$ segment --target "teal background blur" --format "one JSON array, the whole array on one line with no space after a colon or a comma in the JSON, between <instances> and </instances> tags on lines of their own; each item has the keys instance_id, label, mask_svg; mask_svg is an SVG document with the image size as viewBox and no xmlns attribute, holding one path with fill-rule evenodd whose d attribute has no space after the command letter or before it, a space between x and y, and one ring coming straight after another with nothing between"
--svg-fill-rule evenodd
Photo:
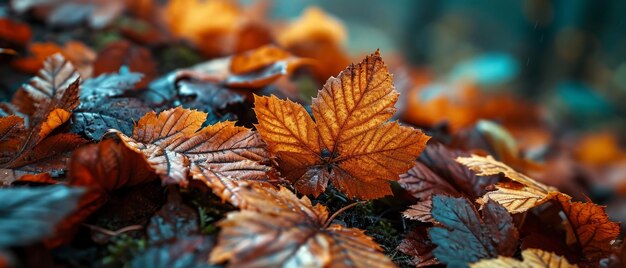
<instances>
[{"instance_id":1,"label":"teal background blur","mask_svg":"<svg viewBox=\"0 0 626 268\"><path fill-rule=\"evenodd\" d=\"M435 73L439 82L447 82L471 73L484 91L508 91L546 106L555 125L565 128L587 131L610 130L618 132L623 138L626 134L626 0L587 1L579 0L528 0L524 1L502 0L461 0L413 1L409 0L381 1L346 0L342 1L322 0L274 0L271 10L272 17L287 20L297 17L307 6L318 6L341 20L349 31L348 50L353 56L368 53L379 47L385 53L400 53L413 65L427 68Z\"/></svg>"}]
</instances>

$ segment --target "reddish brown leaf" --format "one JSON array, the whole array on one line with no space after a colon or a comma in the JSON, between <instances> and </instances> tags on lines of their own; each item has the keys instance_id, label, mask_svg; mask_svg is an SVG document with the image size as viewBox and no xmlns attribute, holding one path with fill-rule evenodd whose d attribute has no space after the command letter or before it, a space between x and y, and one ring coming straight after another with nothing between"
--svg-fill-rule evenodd
<instances>
[{"instance_id":1,"label":"reddish brown leaf","mask_svg":"<svg viewBox=\"0 0 626 268\"><path fill-rule=\"evenodd\" d=\"M11 20L7 18L0 18L0 39L1 41L0 46L3 47L17 48L26 46L30 41L32 37L32 33L28 25L16 22ZM14 43L14 46L10 45Z\"/></svg>"},{"instance_id":2,"label":"reddish brown leaf","mask_svg":"<svg viewBox=\"0 0 626 268\"><path fill-rule=\"evenodd\" d=\"M427 228L423 227L416 227L409 232L397 247L398 250L414 258L410 261L412 261L415 267L423 267L427 266L436 265L440 263L434 256L432 252L436 246L432 243L428 237L428 232Z\"/></svg>"},{"instance_id":3,"label":"reddish brown leaf","mask_svg":"<svg viewBox=\"0 0 626 268\"><path fill-rule=\"evenodd\" d=\"M604 207L592 203L572 202L570 197L560 193L556 198L566 217L566 222L574 232L568 238L568 244L575 244L580 247L588 260L595 261L607 256L613 251L611 244L618 236L620 232L619 223L611 222L606 213Z\"/></svg>"},{"instance_id":4,"label":"reddish brown leaf","mask_svg":"<svg viewBox=\"0 0 626 268\"><path fill-rule=\"evenodd\" d=\"M93 75L96 76L106 73L115 73L123 66L127 66L133 72L142 73L144 76L142 80L136 86L136 88L143 88L147 86L149 82L156 78L157 74L156 63L148 49L134 45L126 41L117 41L109 44L99 52L94 64Z\"/></svg>"},{"instance_id":5,"label":"reddish brown leaf","mask_svg":"<svg viewBox=\"0 0 626 268\"><path fill-rule=\"evenodd\" d=\"M409 208L403 212L403 216L409 219L424 222L437 223L435 219L433 218L432 213L432 201L430 198L425 200L420 201L416 204L409 206Z\"/></svg>"},{"instance_id":6,"label":"reddish brown leaf","mask_svg":"<svg viewBox=\"0 0 626 268\"><path fill-rule=\"evenodd\" d=\"M254 185L241 188L245 200L244 210L228 214L227 218L219 223L222 229L218 238L218 243L211 253L210 262L219 263L229 260L228 267L288 267L292 266L305 267L394 267L393 263L380 253L381 249L379 245L374 242L372 238L365 235L364 231L354 228L347 228L337 224L327 226L328 214L327 208L319 204L313 206L307 196L299 200L296 195L284 188L277 190Z\"/></svg>"},{"instance_id":7,"label":"reddish brown leaf","mask_svg":"<svg viewBox=\"0 0 626 268\"><path fill-rule=\"evenodd\" d=\"M156 178L154 174L144 160L142 156L132 151L114 140L105 140L97 144L92 144L76 150L72 156L69 165L69 185L86 187L88 191L81 197L77 210L56 227L56 235L45 243L50 247L55 247L70 241L78 229L78 225L106 202L111 191L122 188L148 182Z\"/></svg>"},{"instance_id":8,"label":"reddish brown leaf","mask_svg":"<svg viewBox=\"0 0 626 268\"><path fill-rule=\"evenodd\" d=\"M193 110L189 110L180 107L161 112L158 116L153 112L147 114L139 120L134 129L132 137L116 132L128 148L143 154L149 164L161 177L165 183L187 185L189 175L203 182L213 189L214 193L226 200L235 204L239 202L236 190L238 181L258 182L265 184L273 181L266 173L270 169L262 164L268 162L268 156L263 143L257 133L246 128L235 126L233 122L223 122L201 129L201 125L205 121L207 114Z\"/></svg>"},{"instance_id":9,"label":"reddish brown leaf","mask_svg":"<svg viewBox=\"0 0 626 268\"><path fill-rule=\"evenodd\" d=\"M432 171L424 164L420 162L416 162L413 168L410 169L407 173L400 175L399 184L414 197L420 199L429 199L434 194L444 194L458 196L459 194L448 182Z\"/></svg>"}]
</instances>

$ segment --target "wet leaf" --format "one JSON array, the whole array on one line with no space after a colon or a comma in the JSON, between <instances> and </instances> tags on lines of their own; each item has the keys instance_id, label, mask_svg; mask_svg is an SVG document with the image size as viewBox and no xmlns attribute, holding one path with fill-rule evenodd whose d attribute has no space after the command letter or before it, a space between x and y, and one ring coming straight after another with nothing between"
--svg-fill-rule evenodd
<instances>
[{"instance_id":1,"label":"wet leaf","mask_svg":"<svg viewBox=\"0 0 626 268\"><path fill-rule=\"evenodd\" d=\"M14 10L19 13L24 13L28 11L33 11L39 19L43 20L51 26L60 27L64 27L73 26L85 22L92 28L101 28L106 26L124 11L124 1L120 0L89 0L85 1L77 0L70 1L58 0L12 0L11 5Z\"/></svg>"},{"instance_id":2,"label":"wet leaf","mask_svg":"<svg viewBox=\"0 0 626 268\"><path fill-rule=\"evenodd\" d=\"M280 158L279 164L285 176L294 182L296 189L302 193L317 196L325 190L329 179L337 189L352 197L371 199L392 194L387 180L397 180L399 175L409 169L423 149L429 137L418 130L402 126L395 122L386 122L393 116L398 95L394 89L390 75L378 51L357 65L351 65L336 78L330 78L313 102L312 107L315 123L302 106L288 100L281 100L275 97L255 97L255 110L259 122L257 129L269 146L269 150Z\"/></svg>"},{"instance_id":3,"label":"wet leaf","mask_svg":"<svg viewBox=\"0 0 626 268\"><path fill-rule=\"evenodd\" d=\"M469 264L485 258L495 258L499 256L512 256L517 249L518 232L513 224L512 219L505 208L492 201L486 203L482 211L482 219L472 204L465 198L454 198L437 195L433 197L432 216L444 227L434 227L429 230L429 234L433 243L437 245L433 252L440 261L450 267L465 267Z\"/></svg>"},{"instance_id":4,"label":"wet leaf","mask_svg":"<svg viewBox=\"0 0 626 268\"><path fill-rule=\"evenodd\" d=\"M372 238L365 235L364 231L354 228L347 228L337 224L327 226L328 214L327 208L319 204L313 206L307 196L300 199L294 194L285 188L278 190L256 186L241 188L246 201L242 211L229 213L219 224L222 229L218 237L218 243L211 253L210 259L211 263L220 263L228 260L228 267L289 267L293 266L306 267L396 267L382 254L380 246L374 242Z\"/></svg>"},{"instance_id":5,"label":"wet leaf","mask_svg":"<svg viewBox=\"0 0 626 268\"><path fill-rule=\"evenodd\" d=\"M215 267L207 263L207 257L213 246L213 240L207 237L195 236L191 236L180 240L175 243L152 247L134 257L129 267L143 268L143 267L166 268L172 267L183 268L208 268Z\"/></svg>"},{"instance_id":6,"label":"wet leaf","mask_svg":"<svg viewBox=\"0 0 626 268\"><path fill-rule=\"evenodd\" d=\"M54 229L54 224L60 221L67 215L75 209L79 199L84 192L84 189L57 185L51 186L32 188L22 188L0 189L0 199L4 200L0 206L0 248L4 248L12 246L21 246L33 243L52 235Z\"/></svg>"},{"instance_id":7,"label":"wet leaf","mask_svg":"<svg viewBox=\"0 0 626 268\"><path fill-rule=\"evenodd\" d=\"M169 243L174 242L177 240L184 240L185 237L189 237L200 233L199 226L199 219L197 211L182 202L182 198L175 188L169 188L167 201L161 209L151 218L147 228L148 237L152 243Z\"/></svg>"}]
</instances>

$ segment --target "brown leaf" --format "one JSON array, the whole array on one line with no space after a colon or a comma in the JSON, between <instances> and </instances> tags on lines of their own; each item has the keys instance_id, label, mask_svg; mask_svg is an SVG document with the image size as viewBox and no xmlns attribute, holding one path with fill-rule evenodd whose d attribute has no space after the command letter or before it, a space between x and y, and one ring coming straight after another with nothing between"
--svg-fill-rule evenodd
<instances>
[{"instance_id":1,"label":"brown leaf","mask_svg":"<svg viewBox=\"0 0 626 268\"><path fill-rule=\"evenodd\" d=\"M392 194L387 180L397 180L399 175L409 169L423 149L429 137L418 130L402 126L395 122L387 122L393 115L395 111L394 105L398 97L386 67L378 51L359 64L350 66L336 78L331 77L313 101L312 107L315 123L303 107L290 101L281 100L275 97L255 97L255 110L259 123L256 128L269 146L269 150L280 158L279 164L286 177L294 182L296 189L302 193L317 196L324 191L329 179L337 189L352 197L371 199Z\"/></svg>"},{"instance_id":2,"label":"brown leaf","mask_svg":"<svg viewBox=\"0 0 626 268\"><path fill-rule=\"evenodd\" d=\"M592 203L572 202L569 196L562 194L557 194L556 199L566 216L567 222L573 231L573 241L568 240L568 244L575 244L580 247L588 260L595 261L607 256L612 252L611 242L617 238L620 232L619 223L611 222L606 213L604 207Z\"/></svg>"},{"instance_id":3,"label":"brown leaf","mask_svg":"<svg viewBox=\"0 0 626 268\"><path fill-rule=\"evenodd\" d=\"M64 170L71 151L87 141L74 134L61 133L49 136L55 128L67 121L72 110L79 105L79 85L78 74L71 64L64 59L60 54L56 54L44 62L44 69L40 70L39 75L33 78L16 93L12 101L21 113L28 116L28 126L24 126L22 121L18 122L16 127L10 129L10 137L0 142L0 148L4 149L0 154L0 168L7 169L12 169L18 173L30 173L49 172L53 175ZM14 120L14 117L9 117L2 120Z\"/></svg>"},{"instance_id":4,"label":"brown leaf","mask_svg":"<svg viewBox=\"0 0 626 268\"><path fill-rule=\"evenodd\" d=\"M210 262L219 263L229 260L228 267L288 267L292 266L305 267L395 267L392 262L381 253L382 249L374 242L372 238L365 235L364 231L354 228L347 228L337 224L327 226L328 214L327 208L319 204L313 206L307 196L300 199L293 193L282 187L278 190L253 185L249 187L242 187L241 191L245 192L245 203L244 210L228 214L226 219L222 220L219 225L222 229L218 237L218 243L210 255Z\"/></svg>"},{"instance_id":5,"label":"brown leaf","mask_svg":"<svg viewBox=\"0 0 626 268\"><path fill-rule=\"evenodd\" d=\"M429 199L434 194L445 194L458 196L459 194L455 188L448 183L448 182L432 171L424 164L420 162L416 162L414 166L407 173L400 175L400 180L398 181L401 187L408 191L413 197L420 199Z\"/></svg>"},{"instance_id":6,"label":"brown leaf","mask_svg":"<svg viewBox=\"0 0 626 268\"><path fill-rule=\"evenodd\" d=\"M147 114L139 120L134 129L132 137L127 136L120 132L115 131L127 147L144 155L148 163L162 179L165 183L187 185L187 179L190 174L196 179L203 182L213 189L214 193L235 204L239 203L235 192L237 181L245 181L267 183L271 181L270 177L265 173L270 169L260 163L268 162L268 156L263 143L257 133L246 128L235 126L233 122L223 122L200 129L208 114L201 112L177 107L157 114L153 112Z\"/></svg>"},{"instance_id":7,"label":"brown leaf","mask_svg":"<svg viewBox=\"0 0 626 268\"><path fill-rule=\"evenodd\" d=\"M437 223L437 221L433 218L432 213L432 201L429 196L429 199L424 200L420 201L416 204L409 206L409 208L403 212L403 216L409 219L424 222Z\"/></svg>"},{"instance_id":8,"label":"brown leaf","mask_svg":"<svg viewBox=\"0 0 626 268\"><path fill-rule=\"evenodd\" d=\"M85 187L88 191L81 197L77 210L56 226L56 236L46 241L47 246L55 247L70 241L78 229L78 225L108 201L109 193L115 190L152 181L156 177L144 160L142 156L127 148L122 144L110 139L86 146L74 151L69 164L69 185Z\"/></svg>"},{"instance_id":9,"label":"brown leaf","mask_svg":"<svg viewBox=\"0 0 626 268\"><path fill-rule=\"evenodd\" d=\"M426 147L424 151L419 158L419 162L423 163L432 171L453 186L459 192L473 199L482 196L485 192L485 187L493 184L498 181L498 177L494 176L478 176L468 168L454 160L460 156L468 156L465 152L449 149L441 143L434 142L430 142Z\"/></svg>"},{"instance_id":10,"label":"brown leaf","mask_svg":"<svg viewBox=\"0 0 626 268\"><path fill-rule=\"evenodd\" d=\"M409 232L397 247L398 250L414 258L410 261L412 261L415 267L423 267L427 266L436 265L440 263L434 256L432 252L436 246L428 239L428 235L427 228L423 227L416 227Z\"/></svg>"},{"instance_id":11,"label":"brown leaf","mask_svg":"<svg viewBox=\"0 0 626 268\"><path fill-rule=\"evenodd\" d=\"M556 254L538 249L525 249L522 253L523 261L508 257L500 256L495 259L487 259L476 262L470 265L471 268L489 268L493 267L510 268L530 268L534 267L557 268L574 268L579 266L571 264L564 257L556 255Z\"/></svg>"},{"instance_id":12,"label":"brown leaf","mask_svg":"<svg viewBox=\"0 0 626 268\"><path fill-rule=\"evenodd\" d=\"M138 88L145 88L158 74L156 67L157 65L148 49L134 45L126 41L118 41L110 43L103 49L99 53L93 64L93 76L97 76L106 73L115 73L123 66L128 66L131 72L136 72L144 75L142 79L135 87Z\"/></svg>"}]
</instances>

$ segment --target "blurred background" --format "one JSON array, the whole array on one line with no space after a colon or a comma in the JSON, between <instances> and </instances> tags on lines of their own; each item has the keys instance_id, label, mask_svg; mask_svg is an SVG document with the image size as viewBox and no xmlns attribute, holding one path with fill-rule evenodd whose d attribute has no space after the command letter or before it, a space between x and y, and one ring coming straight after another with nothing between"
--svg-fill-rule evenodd
<instances>
[{"instance_id":1,"label":"blurred background","mask_svg":"<svg viewBox=\"0 0 626 268\"><path fill-rule=\"evenodd\" d=\"M569 1L546 0L504 1L483 0L467 1L458 0L422 1L400 0L395 2L350 0L344 1L316 0L299 1L277 0L271 8L272 17L283 19L292 19L298 16L310 5L317 5L337 17L345 24L348 32L347 45L349 53L369 53L374 48L379 48L386 53L394 52L403 55L409 63L427 68L431 71L438 82L450 82L461 79L473 79L483 90L510 91L523 98L542 103L548 107L553 120L559 125L589 131L608 129L619 132L620 137L625 137L626 94L626 19L623 15L626 10L626 2L618 0L596 1L573 0Z\"/></svg>"}]
</instances>

